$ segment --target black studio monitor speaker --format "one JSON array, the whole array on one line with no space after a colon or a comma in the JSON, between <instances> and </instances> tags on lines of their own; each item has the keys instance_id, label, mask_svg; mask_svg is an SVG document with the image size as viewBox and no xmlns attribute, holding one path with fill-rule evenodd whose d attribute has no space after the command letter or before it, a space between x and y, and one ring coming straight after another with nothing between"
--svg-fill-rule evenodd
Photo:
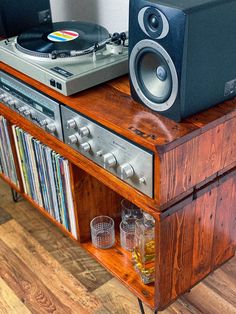
<instances>
[{"instance_id":1,"label":"black studio monitor speaker","mask_svg":"<svg viewBox=\"0 0 236 314\"><path fill-rule=\"evenodd\" d=\"M129 63L131 87L131 93L133 98L155 111L177 121L236 96L236 0L148 0L130 0L129 53Z\"/></svg>"}]
</instances>

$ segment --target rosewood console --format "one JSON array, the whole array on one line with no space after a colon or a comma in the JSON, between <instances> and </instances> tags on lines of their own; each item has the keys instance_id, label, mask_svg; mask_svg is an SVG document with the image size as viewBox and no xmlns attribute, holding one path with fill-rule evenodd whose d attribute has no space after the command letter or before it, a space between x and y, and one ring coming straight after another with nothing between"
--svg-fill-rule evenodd
<instances>
[{"instance_id":1,"label":"rosewood console","mask_svg":"<svg viewBox=\"0 0 236 314\"><path fill-rule=\"evenodd\" d=\"M77 220L78 242L138 297L153 309L163 310L182 294L188 291L211 272L235 255L236 242L236 100L229 101L202 113L195 115L181 123L176 123L150 111L132 100L129 93L128 78L124 77L69 97L65 97L7 66L0 62L0 68L31 86L131 141L154 153L154 198L146 196L41 129L4 105L0 103L0 115L4 116L11 124L16 124L70 161L71 180ZM131 254L120 248L118 232L116 244L112 249L100 250L93 247L90 238L89 223L93 217L102 214L110 215L118 222L120 218L120 198L126 198L154 216L156 220L156 284L144 285L132 267ZM62 229L67 234L72 237L61 225L50 217L47 213L24 194L21 181L20 189L13 185L8 179L1 175L5 181ZM12 141L16 165L17 161L14 145Z\"/></svg>"}]
</instances>

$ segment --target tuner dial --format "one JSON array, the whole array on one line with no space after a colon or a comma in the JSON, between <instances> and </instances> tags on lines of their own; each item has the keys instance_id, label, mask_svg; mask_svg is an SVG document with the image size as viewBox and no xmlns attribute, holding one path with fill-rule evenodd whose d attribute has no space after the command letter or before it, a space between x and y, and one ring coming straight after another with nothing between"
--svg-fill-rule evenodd
<instances>
[{"instance_id":1,"label":"tuner dial","mask_svg":"<svg viewBox=\"0 0 236 314\"><path fill-rule=\"evenodd\" d=\"M73 145L74 144L79 143L79 140L77 132L76 134L75 134L68 136L68 143Z\"/></svg>"},{"instance_id":2,"label":"tuner dial","mask_svg":"<svg viewBox=\"0 0 236 314\"><path fill-rule=\"evenodd\" d=\"M66 124L66 128L69 129L74 129L75 128L77 124L76 125L76 120L75 119L71 119L67 121Z\"/></svg>"},{"instance_id":3,"label":"tuner dial","mask_svg":"<svg viewBox=\"0 0 236 314\"><path fill-rule=\"evenodd\" d=\"M123 180L125 180L133 177L135 172L134 171L133 167L128 163L127 163L120 165L117 170L118 172L119 177Z\"/></svg>"},{"instance_id":4,"label":"tuner dial","mask_svg":"<svg viewBox=\"0 0 236 314\"><path fill-rule=\"evenodd\" d=\"M45 127L46 131L50 133L54 133L56 130L56 125L53 123L49 124L48 123Z\"/></svg>"},{"instance_id":5,"label":"tuner dial","mask_svg":"<svg viewBox=\"0 0 236 314\"><path fill-rule=\"evenodd\" d=\"M89 152L91 148L90 144L87 142L83 143L82 142L81 147L84 152Z\"/></svg>"},{"instance_id":6,"label":"tuner dial","mask_svg":"<svg viewBox=\"0 0 236 314\"><path fill-rule=\"evenodd\" d=\"M81 137L87 137L90 133L90 129L89 131L88 127L82 127L78 129L78 132Z\"/></svg>"},{"instance_id":7,"label":"tuner dial","mask_svg":"<svg viewBox=\"0 0 236 314\"><path fill-rule=\"evenodd\" d=\"M108 153L104 155L103 156L103 160L104 168L110 168L115 166L117 162L115 157L112 153Z\"/></svg>"}]
</instances>

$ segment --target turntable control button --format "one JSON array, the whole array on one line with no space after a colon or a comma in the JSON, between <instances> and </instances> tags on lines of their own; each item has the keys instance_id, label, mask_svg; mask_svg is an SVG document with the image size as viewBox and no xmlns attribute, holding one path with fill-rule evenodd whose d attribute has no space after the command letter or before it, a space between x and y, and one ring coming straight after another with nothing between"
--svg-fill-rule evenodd
<instances>
[{"instance_id":1,"label":"turntable control button","mask_svg":"<svg viewBox=\"0 0 236 314\"><path fill-rule=\"evenodd\" d=\"M62 90L62 84L58 82L56 84L57 89Z\"/></svg>"},{"instance_id":2,"label":"turntable control button","mask_svg":"<svg viewBox=\"0 0 236 314\"><path fill-rule=\"evenodd\" d=\"M56 86L56 83L54 79L50 79L50 85L54 87Z\"/></svg>"},{"instance_id":3,"label":"turntable control button","mask_svg":"<svg viewBox=\"0 0 236 314\"><path fill-rule=\"evenodd\" d=\"M91 148L90 144L88 142L84 142L86 143L81 144L81 148L82 148L84 152L89 152Z\"/></svg>"}]
</instances>

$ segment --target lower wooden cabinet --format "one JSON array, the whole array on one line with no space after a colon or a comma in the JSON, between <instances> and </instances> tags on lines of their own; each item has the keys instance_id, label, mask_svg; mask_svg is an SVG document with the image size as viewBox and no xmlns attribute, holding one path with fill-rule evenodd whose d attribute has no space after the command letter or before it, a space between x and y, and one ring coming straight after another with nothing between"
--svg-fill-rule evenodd
<instances>
[{"instance_id":1,"label":"lower wooden cabinet","mask_svg":"<svg viewBox=\"0 0 236 314\"><path fill-rule=\"evenodd\" d=\"M155 284L144 285L133 267L132 254L121 248L119 241L119 225L121 213L121 208L120 204L123 197L77 166L70 162L70 174L74 208L76 220L78 242L108 270L132 291L138 297L153 309L164 309L182 294L188 291L195 285L215 269L234 256L236 243L236 170L232 169L204 185L184 199L163 211L153 213L155 220L155 234L156 238L155 245L156 256L155 261ZM90 237L90 220L99 215L107 215L115 219L116 229L116 242L114 247L105 250L97 249L92 245ZM17 171L20 183L19 188L2 174L0 176L44 214L75 240L71 234L42 208L38 205L24 193L20 172ZM9 127L10 137L12 141L12 152L16 151L13 138ZM20 168L14 152L16 169Z\"/></svg>"}]
</instances>

